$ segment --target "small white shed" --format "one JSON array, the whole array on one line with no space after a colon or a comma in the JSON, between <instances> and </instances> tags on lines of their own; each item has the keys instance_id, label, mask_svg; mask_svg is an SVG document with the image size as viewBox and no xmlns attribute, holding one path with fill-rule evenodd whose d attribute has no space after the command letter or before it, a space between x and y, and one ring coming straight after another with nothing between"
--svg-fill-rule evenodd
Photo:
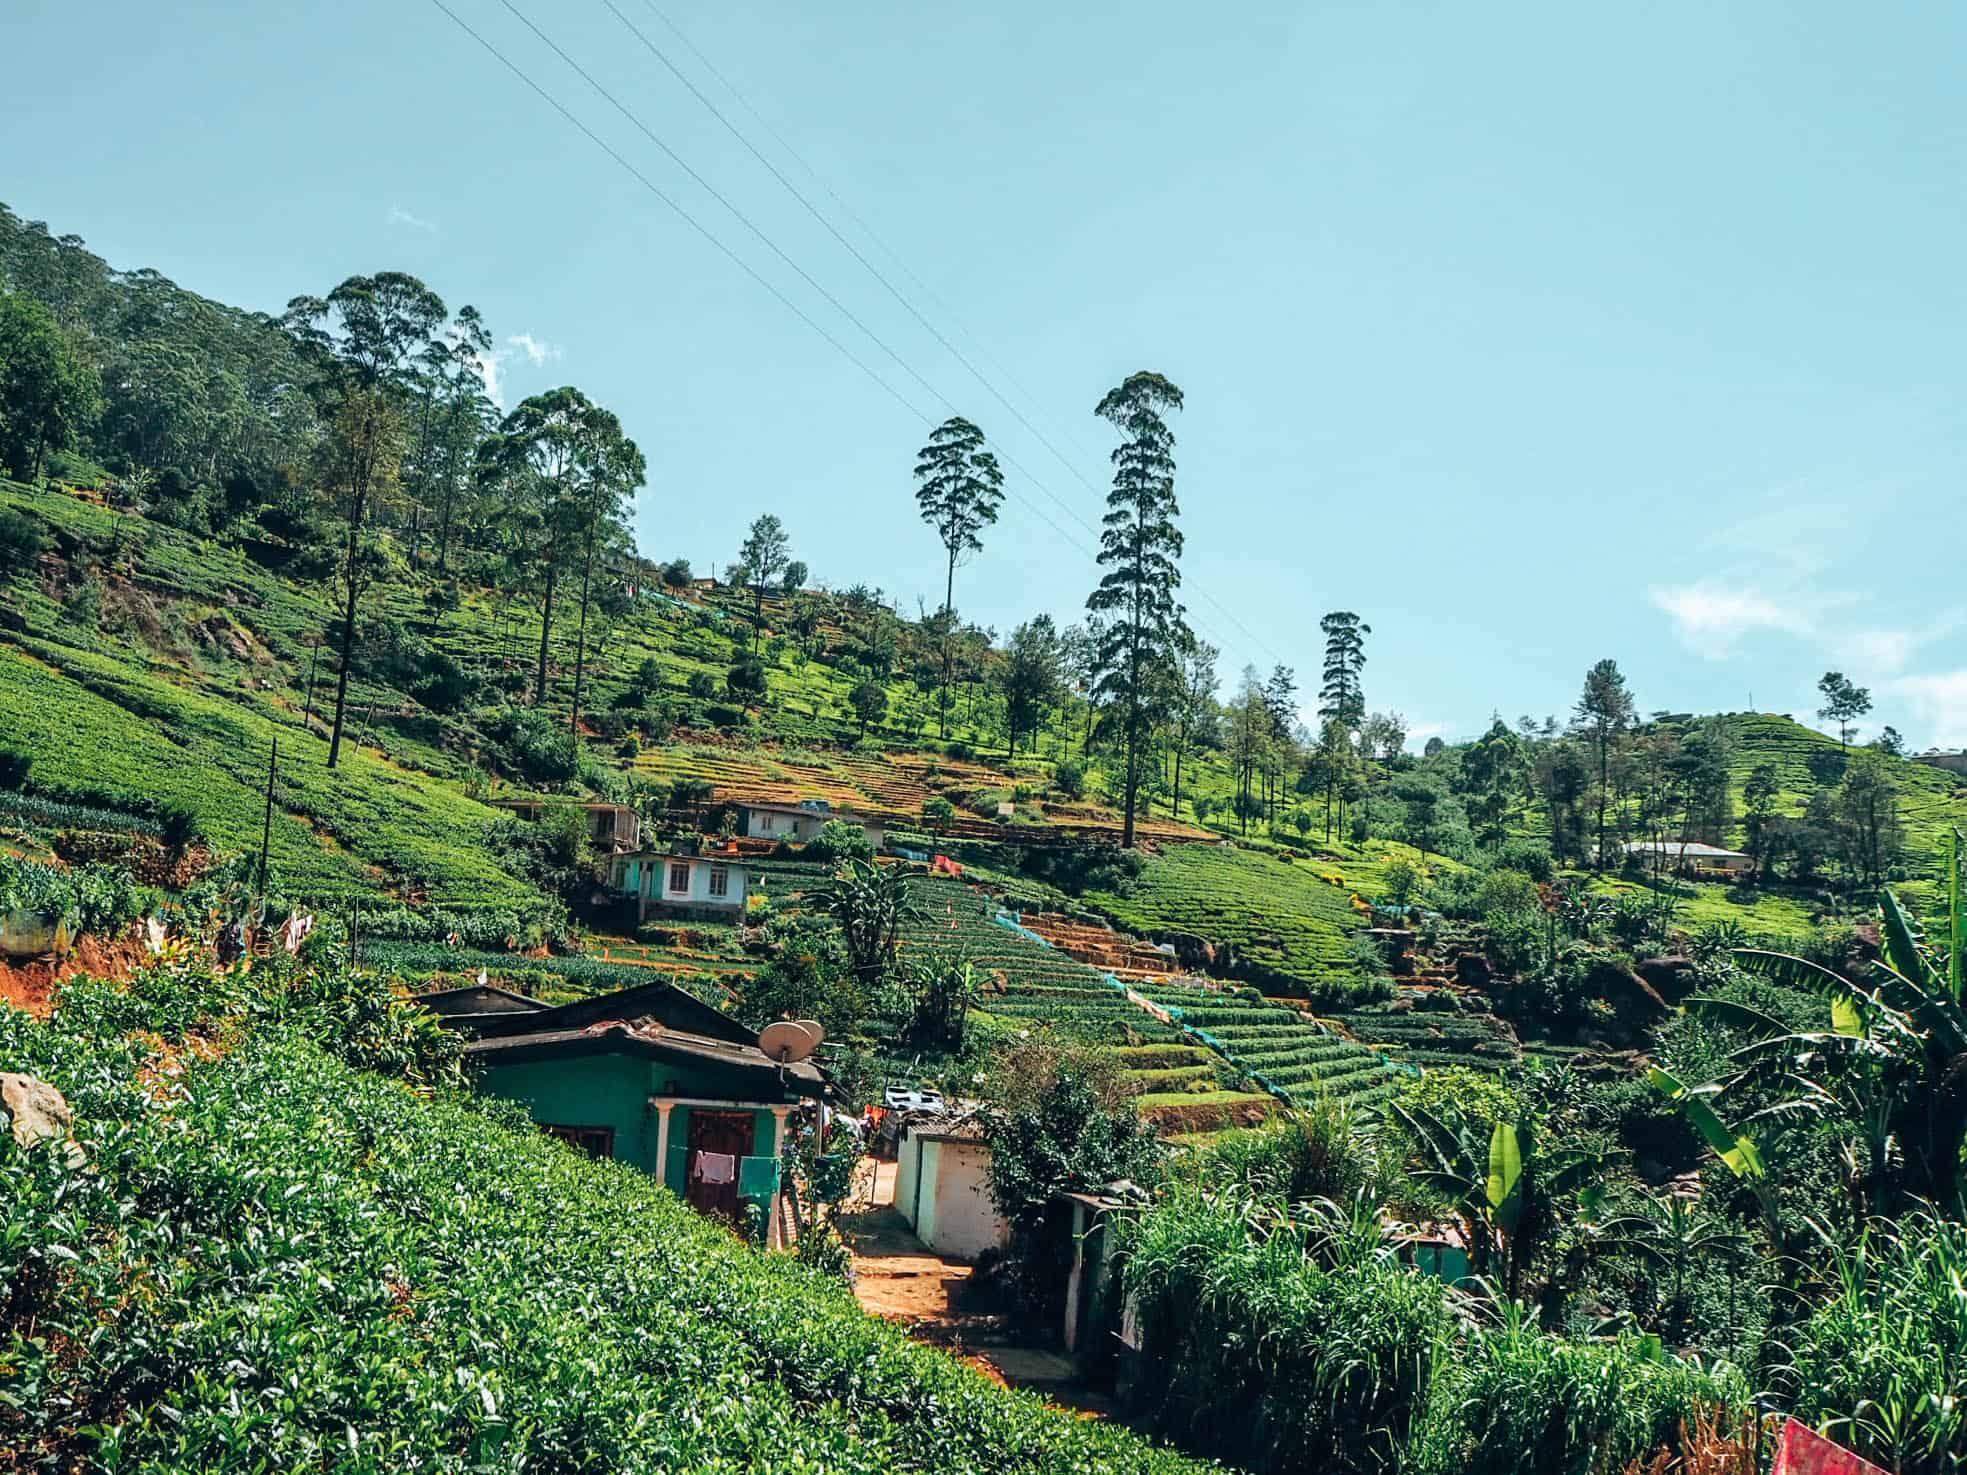
<instances>
[{"instance_id":1,"label":"small white shed","mask_svg":"<svg viewBox=\"0 0 1967 1475\"><path fill-rule=\"evenodd\" d=\"M1007 1244L1010 1226L998 1211L987 1186L990 1150L975 1126L950 1127L941 1123L910 1126L905 1132L898 1151L895 1206L927 1248L947 1258L970 1262L987 1250Z\"/></svg>"}]
</instances>

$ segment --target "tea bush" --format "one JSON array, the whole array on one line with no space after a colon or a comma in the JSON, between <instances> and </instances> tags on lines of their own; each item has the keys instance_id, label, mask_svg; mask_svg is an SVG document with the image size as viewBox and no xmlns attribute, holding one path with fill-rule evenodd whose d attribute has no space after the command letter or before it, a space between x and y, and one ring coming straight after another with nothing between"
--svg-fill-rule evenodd
<instances>
[{"instance_id":1,"label":"tea bush","mask_svg":"<svg viewBox=\"0 0 1967 1475\"><path fill-rule=\"evenodd\" d=\"M186 976L181 987L80 988L45 1027L0 1009L0 1056L55 1080L76 1106L80 1161L54 1143L26 1150L0 1136L0 1446L52 1467L165 1470L1051 1471L1092 1470L1168 1475L1201 1468L1121 1431L1054 1412L864 1315L837 1282L784 1258L759 1256L628 1166L593 1161L515 1123L511 1109L441 1092L430 1097L338 1062L293 1019L255 1016L250 979ZM139 1075L161 1038L178 1047L175 1076Z\"/></svg>"}]
</instances>

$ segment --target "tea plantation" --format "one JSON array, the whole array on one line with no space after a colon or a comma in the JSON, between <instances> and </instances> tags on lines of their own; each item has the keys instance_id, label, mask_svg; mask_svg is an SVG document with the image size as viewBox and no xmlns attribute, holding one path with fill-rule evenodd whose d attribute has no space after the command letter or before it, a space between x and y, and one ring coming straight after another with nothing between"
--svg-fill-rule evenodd
<instances>
[{"instance_id":1,"label":"tea plantation","mask_svg":"<svg viewBox=\"0 0 1967 1475\"><path fill-rule=\"evenodd\" d=\"M55 1141L24 1149L0 1132L0 1281L11 1310L0 1338L0 1446L26 1467L232 1472L280 1470L1001 1471L1095 1470L1163 1475L1202 1468L1116 1429L1048 1409L865 1315L839 1283L752 1251L629 1168L589 1160L470 1097L415 1091L336 1061L300 1030L208 1016L197 1001L223 991L194 973L161 968L131 991L80 987L48 1026L0 1008L0 1055L59 1084L77 1111L75 1156Z\"/></svg>"}]
</instances>

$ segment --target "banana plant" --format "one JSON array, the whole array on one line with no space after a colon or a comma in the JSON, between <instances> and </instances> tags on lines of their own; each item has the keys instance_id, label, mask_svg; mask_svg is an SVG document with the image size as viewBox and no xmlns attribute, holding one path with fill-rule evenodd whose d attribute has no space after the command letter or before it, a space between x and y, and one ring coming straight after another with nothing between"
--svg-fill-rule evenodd
<instances>
[{"instance_id":1,"label":"banana plant","mask_svg":"<svg viewBox=\"0 0 1967 1475\"><path fill-rule=\"evenodd\" d=\"M1748 1240L1724 1218L1703 1210L1697 1201L1681 1194L1647 1195L1635 1211L1613 1217L1598 1226L1592 1236L1597 1253L1619 1259L1635 1260L1664 1275L1668 1283L1664 1310L1668 1327L1677 1340L1685 1331L1687 1282L1690 1271L1701 1261L1711 1259L1738 1264L1747 1257Z\"/></svg>"},{"instance_id":2,"label":"banana plant","mask_svg":"<svg viewBox=\"0 0 1967 1475\"><path fill-rule=\"evenodd\" d=\"M1392 1109L1416 1144L1416 1160L1408 1166L1411 1178L1452 1202L1462 1223L1474 1273L1486 1276L1499 1262L1508 1299L1517 1298L1524 1274L1555 1225L1560 1207L1568 1202L1589 1208L1598 1201L1596 1180L1605 1168L1600 1154L1572 1149L1539 1151L1529 1126L1497 1121L1484 1140L1479 1124L1444 1118L1424 1107L1395 1105Z\"/></svg>"},{"instance_id":3,"label":"banana plant","mask_svg":"<svg viewBox=\"0 0 1967 1475\"><path fill-rule=\"evenodd\" d=\"M1741 969L1825 999L1828 1028L1795 1032L1756 1010L1724 1000L1696 997L1688 1007L1746 1029L1753 1038L1734 1055L1742 1069L1720 1088L1730 1092L1747 1083L1788 1092L1757 1117L1805 1116L1850 1123L1859 1134L1848 1155L1868 1213L1889 1212L1919 1199L1957 1217L1963 1212L1962 1146L1967 1140L1967 1014L1946 976L1926 959L1895 896L1882 894L1887 962L1874 965L1863 983L1799 957L1750 948L1734 955Z\"/></svg>"}]
</instances>

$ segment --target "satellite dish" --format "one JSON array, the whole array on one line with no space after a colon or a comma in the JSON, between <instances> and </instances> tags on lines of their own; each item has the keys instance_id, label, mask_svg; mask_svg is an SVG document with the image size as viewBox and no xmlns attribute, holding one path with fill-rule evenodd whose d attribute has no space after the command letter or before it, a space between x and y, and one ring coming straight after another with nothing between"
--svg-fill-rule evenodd
<instances>
[{"instance_id":1,"label":"satellite dish","mask_svg":"<svg viewBox=\"0 0 1967 1475\"><path fill-rule=\"evenodd\" d=\"M802 1022L780 1021L767 1026L758 1036L758 1046L764 1054L782 1066L805 1059L812 1051L816 1043Z\"/></svg>"},{"instance_id":2,"label":"satellite dish","mask_svg":"<svg viewBox=\"0 0 1967 1475\"><path fill-rule=\"evenodd\" d=\"M800 1028L806 1032L810 1040L809 1053L818 1047L824 1039L824 1032L823 1027L818 1021L808 1019L792 1021Z\"/></svg>"}]
</instances>

